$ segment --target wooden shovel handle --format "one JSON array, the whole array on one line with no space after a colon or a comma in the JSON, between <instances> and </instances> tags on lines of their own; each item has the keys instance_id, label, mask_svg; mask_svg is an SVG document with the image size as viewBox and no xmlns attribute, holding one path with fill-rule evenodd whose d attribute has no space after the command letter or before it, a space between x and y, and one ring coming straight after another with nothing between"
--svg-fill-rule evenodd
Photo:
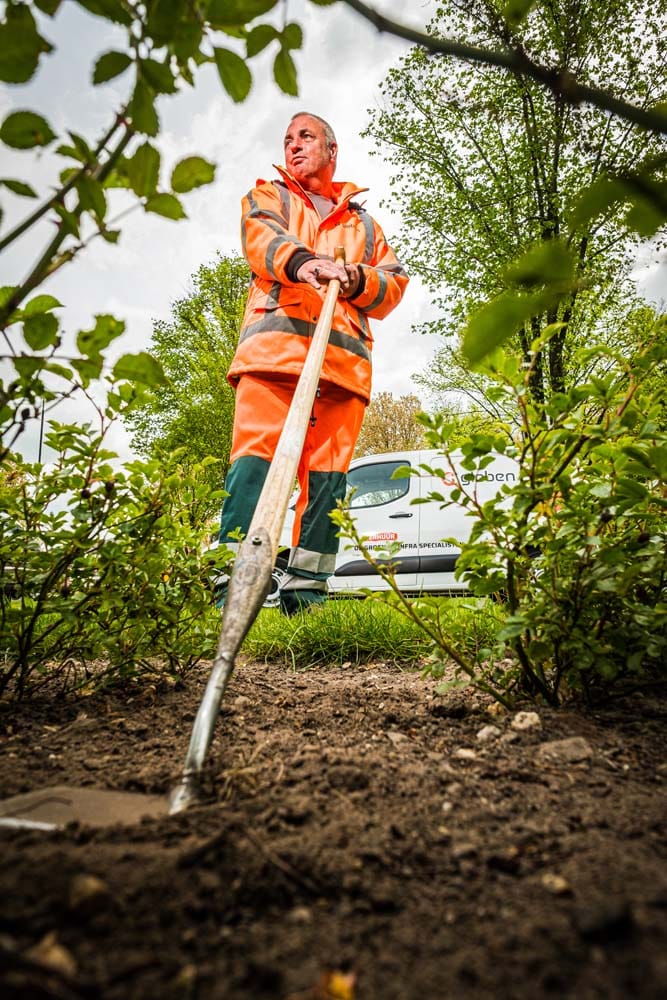
<instances>
[{"instance_id":1,"label":"wooden shovel handle","mask_svg":"<svg viewBox=\"0 0 667 1000\"><path fill-rule=\"evenodd\" d=\"M335 308L340 289L339 279L334 279L329 282L322 309L294 394L282 432L248 532L249 537L261 526L265 528L271 541L274 561L289 501L293 491L295 480L329 337ZM335 247L334 260L345 263L345 251L343 247Z\"/></svg>"}]
</instances>

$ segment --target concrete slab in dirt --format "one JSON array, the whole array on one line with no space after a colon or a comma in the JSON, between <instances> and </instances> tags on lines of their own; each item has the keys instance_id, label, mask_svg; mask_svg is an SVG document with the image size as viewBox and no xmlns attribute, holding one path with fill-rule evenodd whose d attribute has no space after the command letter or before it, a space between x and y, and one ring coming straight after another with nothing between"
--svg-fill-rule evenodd
<instances>
[{"instance_id":1,"label":"concrete slab in dirt","mask_svg":"<svg viewBox=\"0 0 667 1000\"><path fill-rule=\"evenodd\" d=\"M118 824L127 825L137 823L145 817L161 817L168 813L168 801L166 797L97 789L62 786L55 786L18 795L0 802L0 826L28 827L48 829L62 827L71 822L78 822L84 825L100 827Z\"/></svg>"}]
</instances>

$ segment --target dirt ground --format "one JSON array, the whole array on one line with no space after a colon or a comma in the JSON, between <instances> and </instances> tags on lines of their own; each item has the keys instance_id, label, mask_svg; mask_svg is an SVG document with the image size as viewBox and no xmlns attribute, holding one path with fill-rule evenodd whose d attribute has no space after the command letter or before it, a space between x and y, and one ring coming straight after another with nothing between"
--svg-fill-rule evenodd
<instances>
[{"instance_id":1,"label":"dirt ground","mask_svg":"<svg viewBox=\"0 0 667 1000\"><path fill-rule=\"evenodd\" d=\"M538 709L539 720L489 711L489 702L474 693L435 694L436 683L383 664L295 672L247 662L238 667L225 697L206 772L208 803L179 816L98 830L74 825L58 832L0 831L0 994L5 998L151 998L205 998L209 1000L535 1000L542 998L662 1000L667 994L667 783L666 700L637 696L595 712ZM208 670L205 666L178 689L80 699L54 697L0 710L0 796L60 783L157 793L169 790L179 771Z\"/></svg>"}]
</instances>

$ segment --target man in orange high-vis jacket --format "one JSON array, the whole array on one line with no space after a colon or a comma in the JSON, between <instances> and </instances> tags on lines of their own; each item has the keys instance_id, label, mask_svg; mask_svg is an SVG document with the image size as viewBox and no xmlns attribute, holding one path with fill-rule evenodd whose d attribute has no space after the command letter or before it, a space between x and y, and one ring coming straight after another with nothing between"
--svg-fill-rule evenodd
<instances>
[{"instance_id":1,"label":"man in orange high-vis jacket","mask_svg":"<svg viewBox=\"0 0 667 1000\"><path fill-rule=\"evenodd\" d=\"M337 534L328 514L345 495L347 472L370 395L372 337L368 318L384 318L400 301L409 280L380 228L356 200L366 190L333 180L338 146L330 125L316 115L300 112L290 120L284 142L287 169L276 167L279 177L271 182L260 180L242 201L242 246L253 275L239 341L227 378L237 391L230 468L225 485L229 494L223 506L219 541L233 548L238 545L238 532L247 533L322 307L327 283L337 277L341 285L317 394L298 471L299 487L288 572L281 588L281 607L287 614L325 599L338 548ZM337 245L345 247L345 265L332 259Z\"/></svg>"}]
</instances>

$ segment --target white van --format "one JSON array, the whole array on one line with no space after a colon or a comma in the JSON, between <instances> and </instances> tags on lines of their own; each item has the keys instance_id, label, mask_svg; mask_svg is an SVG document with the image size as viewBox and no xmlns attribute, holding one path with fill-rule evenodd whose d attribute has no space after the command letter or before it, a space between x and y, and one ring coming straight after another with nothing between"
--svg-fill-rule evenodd
<instances>
[{"instance_id":1,"label":"white van","mask_svg":"<svg viewBox=\"0 0 667 1000\"><path fill-rule=\"evenodd\" d=\"M506 484L516 483L518 476L516 461L498 454L482 472L471 473L460 466L461 453L452 453L453 470L446 458L436 451L415 451L370 455L353 461L348 474L348 490L352 495L350 505L359 534L365 537L371 550L385 550L390 543L399 543L398 554L391 559L397 564L396 582L405 593L461 592L466 586L453 575L461 544L470 536L473 519L460 504L454 504L443 509L437 501L413 504L412 500L436 492L446 497L458 480L467 491L475 491L481 503L488 500ZM364 588L379 590L387 589L387 584L374 572L357 547L342 539L334 574L328 581L331 594L339 594ZM290 505L281 539L278 567L284 568L289 552L294 511ZM417 469L422 464L445 471L442 477L422 475L392 478L397 469L407 466Z\"/></svg>"}]
</instances>

